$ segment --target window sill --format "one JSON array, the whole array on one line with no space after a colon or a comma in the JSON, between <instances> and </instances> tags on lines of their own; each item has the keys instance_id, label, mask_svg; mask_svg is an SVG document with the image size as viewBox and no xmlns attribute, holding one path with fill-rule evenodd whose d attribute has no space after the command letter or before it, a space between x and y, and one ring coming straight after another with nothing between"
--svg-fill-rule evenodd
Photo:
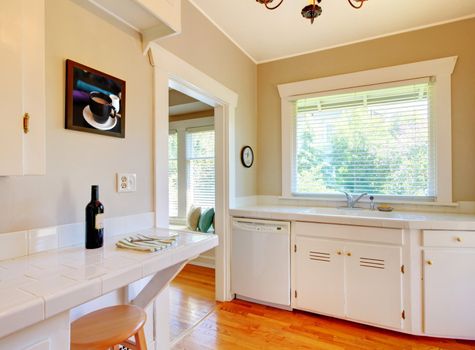
<instances>
[{"instance_id":1,"label":"window sill","mask_svg":"<svg viewBox=\"0 0 475 350\"><path fill-rule=\"evenodd\" d=\"M202 234L215 234L215 233L214 229L207 232L195 231L194 231L190 229L185 225L177 224L170 223L168 227L169 229L182 232L188 232Z\"/></svg>"},{"instance_id":2,"label":"window sill","mask_svg":"<svg viewBox=\"0 0 475 350\"><path fill-rule=\"evenodd\" d=\"M379 200L375 196L375 201L376 205L382 203L402 205L419 206L446 207L459 207L459 203L453 202L432 202L418 201L416 200L412 201L408 200L386 199ZM324 202L327 204L332 204L340 206L340 202L342 205L346 204L346 200L333 197L329 196L330 197L318 196L320 197L300 196L278 196L279 201L285 201L283 200L292 201L315 202ZM370 201L366 198L358 201L358 203L365 203L369 205Z\"/></svg>"}]
</instances>

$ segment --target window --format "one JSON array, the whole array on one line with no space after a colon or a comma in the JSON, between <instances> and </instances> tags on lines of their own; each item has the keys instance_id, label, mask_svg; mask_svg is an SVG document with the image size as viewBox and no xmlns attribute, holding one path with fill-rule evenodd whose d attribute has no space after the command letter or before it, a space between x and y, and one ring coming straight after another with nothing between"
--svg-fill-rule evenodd
<instances>
[{"instance_id":1,"label":"window","mask_svg":"<svg viewBox=\"0 0 475 350\"><path fill-rule=\"evenodd\" d=\"M435 196L434 161L433 157L434 151L431 135L432 118L430 112L430 84L426 78L424 82L403 83L402 86L373 88L368 90L325 94L321 96L298 99L295 103L295 163L292 193L300 194L334 193L338 191L346 191L352 193L367 193L383 196L411 197L427 200L433 200Z\"/></svg>"},{"instance_id":2,"label":"window","mask_svg":"<svg viewBox=\"0 0 475 350\"><path fill-rule=\"evenodd\" d=\"M282 196L288 198L306 196L318 199L344 199L337 191L356 193L367 192L389 202L413 202L448 205L452 203L451 120L451 75L454 69L457 56L438 59L279 85L278 89L282 100Z\"/></svg>"},{"instance_id":3,"label":"window","mask_svg":"<svg viewBox=\"0 0 475 350\"><path fill-rule=\"evenodd\" d=\"M215 207L215 136L213 122L213 118L201 118L201 119L182 121L170 123L169 140L169 215L173 222L179 224L184 223L187 211L191 205L207 208Z\"/></svg>"},{"instance_id":4,"label":"window","mask_svg":"<svg viewBox=\"0 0 475 350\"><path fill-rule=\"evenodd\" d=\"M177 130L171 130L169 134L169 183L169 217L178 217L178 137Z\"/></svg>"},{"instance_id":5,"label":"window","mask_svg":"<svg viewBox=\"0 0 475 350\"><path fill-rule=\"evenodd\" d=\"M187 161L188 188L187 195L187 202L195 206L213 208L215 200L215 185L214 130L207 128L200 128L188 129L186 133Z\"/></svg>"}]
</instances>

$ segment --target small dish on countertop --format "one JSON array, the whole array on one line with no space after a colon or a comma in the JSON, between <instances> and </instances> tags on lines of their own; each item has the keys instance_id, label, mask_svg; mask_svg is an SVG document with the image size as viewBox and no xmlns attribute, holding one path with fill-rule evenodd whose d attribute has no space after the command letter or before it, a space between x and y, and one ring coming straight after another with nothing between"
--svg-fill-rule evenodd
<instances>
[{"instance_id":1,"label":"small dish on countertop","mask_svg":"<svg viewBox=\"0 0 475 350\"><path fill-rule=\"evenodd\" d=\"M378 206L377 205L377 209L380 211L385 212L390 212L394 210L395 209L387 204L382 204Z\"/></svg>"}]
</instances>

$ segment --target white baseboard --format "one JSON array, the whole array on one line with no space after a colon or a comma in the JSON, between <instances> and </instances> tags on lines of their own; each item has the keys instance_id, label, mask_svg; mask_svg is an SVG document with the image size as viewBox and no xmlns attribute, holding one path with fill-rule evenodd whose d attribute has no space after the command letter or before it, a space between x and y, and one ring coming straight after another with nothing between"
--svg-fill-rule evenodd
<instances>
[{"instance_id":1,"label":"white baseboard","mask_svg":"<svg viewBox=\"0 0 475 350\"><path fill-rule=\"evenodd\" d=\"M211 256L201 255L198 257L190 261L189 264L198 266L210 268L215 269L215 258Z\"/></svg>"},{"instance_id":2,"label":"white baseboard","mask_svg":"<svg viewBox=\"0 0 475 350\"><path fill-rule=\"evenodd\" d=\"M255 299L246 297L238 294L235 295L236 299L240 299L246 301L254 303L268 306L285 310L290 311L294 310L293 309L290 305L286 305L271 303L260 300Z\"/></svg>"}]
</instances>

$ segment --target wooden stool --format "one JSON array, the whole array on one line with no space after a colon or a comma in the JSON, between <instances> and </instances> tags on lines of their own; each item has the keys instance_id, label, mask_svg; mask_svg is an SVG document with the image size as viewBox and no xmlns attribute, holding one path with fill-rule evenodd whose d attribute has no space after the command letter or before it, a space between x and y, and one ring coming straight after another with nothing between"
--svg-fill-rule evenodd
<instances>
[{"instance_id":1,"label":"wooden stool","mask_svg":"<svg viewBox=\"0 0 475 350\"><path fill-rule=\"evenodd\" d=\"M118 305L98 310L88 314L71 323L71 350L96 350L119 349L119 344L133 350L147 350L143 327L146 320L146 313L139 307L131 305ZM127 340L133 335L135 339L135 344Z\"/></svg>"}]
</instances>

